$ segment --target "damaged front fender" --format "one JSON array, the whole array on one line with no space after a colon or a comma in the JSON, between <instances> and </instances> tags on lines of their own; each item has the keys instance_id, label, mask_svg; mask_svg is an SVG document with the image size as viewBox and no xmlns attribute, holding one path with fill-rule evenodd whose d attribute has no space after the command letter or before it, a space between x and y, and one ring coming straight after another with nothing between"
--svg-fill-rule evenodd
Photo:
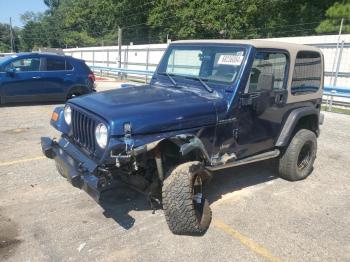
<instances>
[{"instance_id":1,"label":"damaged front fender","mask_svg":"<svg viewBox=\"0 0 350 262\"><path fill-rule=\"evenodd\" d=\"M157 147L157 146L163 142L168 141L169 141L177 145L182 156L185 156L192 152L192 151L197 150L202 153L202 155L207 162L210 162L210 157L204 145L200 139L196 136L192 134L181 134L179 135L172 136L170 137L166 137L147 143L143 145L137 146L132 150L131 154L135 156L151 151Z\"/></svg>"}]
</instances>

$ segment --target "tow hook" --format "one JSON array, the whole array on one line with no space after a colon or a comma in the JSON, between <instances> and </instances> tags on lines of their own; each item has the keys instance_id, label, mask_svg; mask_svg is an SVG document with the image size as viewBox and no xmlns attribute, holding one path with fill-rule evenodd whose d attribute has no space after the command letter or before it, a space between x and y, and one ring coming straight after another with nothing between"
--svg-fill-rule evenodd
<instances>
[{"instance_id":1,"label":"tow hook","mask_svg":"<svg viewBox=\"0 0 350 262\"><path fill-rule=\"evenodd\" d=\"M56 144L58 144L53 140L52 140L48 137L41 137L41 141L42 149L43 154L48 158L53 159L55 156L55 154L53 150L53 146Z\"/></svg>"}]
</instances>

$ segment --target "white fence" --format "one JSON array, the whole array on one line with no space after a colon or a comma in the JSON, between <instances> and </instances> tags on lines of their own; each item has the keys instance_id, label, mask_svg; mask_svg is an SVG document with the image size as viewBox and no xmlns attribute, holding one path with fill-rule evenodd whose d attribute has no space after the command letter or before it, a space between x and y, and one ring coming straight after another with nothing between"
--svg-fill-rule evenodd
<instances>
[{"instance_id":1,"label":"white fence","mask_svg":"<svg viewBox=\"0 0 350 262\"><path fill-rule=\"evenodd\" d=\"M162 56L168 45L166 44L151 44L149 45L132 45L122 46L121 57L121 68L125 69L134 70L145 70L154 71L156 68ZM65 54L68 55L85 60L89 66L94 66L109 67L114 68L118 68L118 46L106 46L104 47L74 48L72 49L64 49ZM144 78L145 76L134 75L132 76L140 77Z\"/></svg>"},{"instance_id":2,"label":"white fence","mask_svg":"<svg viewBox=\"0 0 350 262\"><path fill-rule=\"evenodd\" d=\"M324 54L325 60L325 85L330 86L333 84L335 72L337 67L338 59L335 59L337 52L341 54L339 64L339 71L336 83L336 86L341 87L350 87L350 34L343 34L338 40L338 35L309 36L307 37L295 37L279 38L263 39L268 40L304 44L315 46L320 48ZM121 61L121 67L125 69L134 70L154 70L159 62L168 44L151 44L149 45L126 45L122 46ZM89 66L99 66L117 68L118 66L118 46L106 46L104 47L96 47L80 48L64 49L65 54L85 60ZM339 39L340 43L337 50L337 45ZM342 40L345 43L342 45Z\"/></svg>"}]
</instances>

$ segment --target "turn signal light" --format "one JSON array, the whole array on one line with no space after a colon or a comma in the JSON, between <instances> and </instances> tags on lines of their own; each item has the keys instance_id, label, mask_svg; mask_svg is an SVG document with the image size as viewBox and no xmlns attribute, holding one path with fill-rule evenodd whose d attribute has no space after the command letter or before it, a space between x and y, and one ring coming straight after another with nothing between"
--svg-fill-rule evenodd
<instances>
[{"instance_id":1,"label":"turn signal light","mask_svg":"<svg viewBox=\"0 0 350 262\"><path fill-rule=\"evenodd\" d=\"M59 116L57 112L53 112L52 115L51 119L56 122L58 120Z\"/></svg>"}]
</instances>

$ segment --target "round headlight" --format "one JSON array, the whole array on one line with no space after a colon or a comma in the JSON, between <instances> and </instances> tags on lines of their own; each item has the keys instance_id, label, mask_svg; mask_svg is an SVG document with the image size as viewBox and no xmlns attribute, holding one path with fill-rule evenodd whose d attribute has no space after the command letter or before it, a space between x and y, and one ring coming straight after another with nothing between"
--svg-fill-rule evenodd
<instances>
[{"instance_id":1,"label":"round headlight","mask_svg":"<svg viewBox=\"0 0 350 262\"><path fill-rule=\"evenodd\" d=\"M105 125L102 123L101 123L96 126L95 133L96 140L98 144L101 148L105 148L107 144L108 136L108 131L106 125Z\"/></svg>"},{"instance_id":2,"label":"round headlight","mask_svg":"<svg viewBox=\"0 0 350 262\"><path fill-rule=\"evenodd\" d=\"M72 111L70 106L68 105L66 105L64 109L64 117L65 121L69 126L71 123L71 117Z\"/></svg>"}]
</instances>

